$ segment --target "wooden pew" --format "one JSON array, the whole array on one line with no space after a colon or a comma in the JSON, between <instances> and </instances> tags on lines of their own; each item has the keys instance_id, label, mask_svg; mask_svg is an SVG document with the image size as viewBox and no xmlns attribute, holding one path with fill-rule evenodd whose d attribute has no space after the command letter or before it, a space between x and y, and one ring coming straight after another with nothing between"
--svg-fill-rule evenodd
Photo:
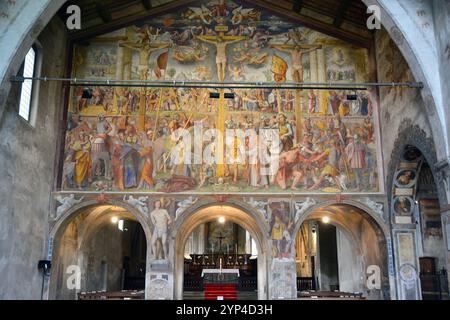
<instances>
[{"instance_id":1,"label":"wooden pew","mask_svg":"<svg viewBox=\"0 0 450 320\"><path fill-rule=\"evenodd\" d=\"M362 293L353 293L334 291L303 291L298 294L298 298L303 299L321 299L323 300L328 299L332 299L332 300L336 299L343 300L341 299L348 300L364 300L367 298L363 297Z\"/></svg>"},{"instance_id":2,"label":"wooden pew","mask_svg":"<svg viewBox=\"0 0 450 320\"><path fill-rule=\"evenodd\" d=\"M99 292L93 291L95 292L82 292L78 294L78 300L144 300L144 291L130 291L108 292Z\"/></svg>"}]
</instances>

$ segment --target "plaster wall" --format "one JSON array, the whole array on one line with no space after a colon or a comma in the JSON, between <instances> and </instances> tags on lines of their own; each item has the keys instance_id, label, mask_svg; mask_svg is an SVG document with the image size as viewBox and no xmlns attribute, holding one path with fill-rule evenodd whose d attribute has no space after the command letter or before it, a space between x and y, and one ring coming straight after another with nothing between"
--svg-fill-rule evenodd
<instances>
[{"instance_id":1,"label":"plaster wall","mask_svg":"<svg viewBox=\"0 0 450 320\"><path fill-rule=\"evenodd\" d=\"M353 250L352 246L351 241L345 233L337 227L337 242L339 274L339 285L340 291L347 292L361 292L361 287L359 286L361 274L360 269L358 262L357 255Z\"/></svg>"},{"instance_id":2,"label":"plaster wall","mask_svg":"<svg viewBox=\"0 0 450 320\"><path fill-rule=\"evenodd\" d=\"M0 193L0 270L3 278L0 282L0 299L41 299L42 276L37 267L38 261L46 257L46 246L48 230L48 220L51 203L57 139L58 113L61 103L61 84L54 82L35 83L35 88L40 87L35 120L32 126L18 115L19 89L15 84L9 94L3 116L0 119ZM65 31L59 19L53 19L38 38L42 51L42 74L58 76L63 76L65 44ZM1 44L2 51L6 48Z\"/></svg>"},{"instance_id":3,"label":"plaster wall","mask_svg":"<svg viewBox=\"0 0 450 320\"><path fill-rule=\"evenodd\" d=\"M395 139L398 135L399 127L404 119L410 119L412 124L416 124L426 132L427 136L431 136L432 133L426 109L419 89L401 88L389 88L381 88L379 92L380 100L380 113L382 149L384 170L388 175L389 165L394 147ZM414 82L414 77L403 56L385 29L376 32L376 52L378 79L379 82ZM386 190L390 190L391 186L387 185ZM391 182L385 181L388 185Z\"/></svg>"}]
</instances>

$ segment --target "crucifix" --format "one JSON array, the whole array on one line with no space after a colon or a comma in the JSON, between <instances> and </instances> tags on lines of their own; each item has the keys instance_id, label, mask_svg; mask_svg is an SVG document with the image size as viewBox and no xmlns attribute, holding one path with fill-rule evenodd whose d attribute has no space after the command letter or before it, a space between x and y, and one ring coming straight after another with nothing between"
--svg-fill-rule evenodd
<instances>
[{"instance_id":1,"label":"crucifix","mask_svg":"<svg viewBox=\"0 0 450 320\"><path fill-rule=\"evenodd\" d=\"M220 25L215 27L216 35L209 35L195 36L197 40L210 44L215 45L216 49L216 56L217 76L219 81L222 82L225 80L227 67L227 58L226 49L227 45L247 39L249 37L243 36L228 36L224 34L229 30L227 26ZM225 123L226 115L225 96L224 89L219 89L219 104L217 122L216 127L221 134L217 138L217 157L218 161L216 173L218 177L225 177L224 154L224 145Z\"/></svg>"},{"instance_id":2,"label":"crucifix","mask_svg":"<svg viewBox=\"0 0 450 320\"><path fill-rule=\"evenodd\" d=\"M225 81L227 62L226 48L228 44L237 43L248 38L245 36L228 36L224 33L229 30L227 26L217 26L215 30L219 34L212 36L203 35L201 36L195 36L195 38L199 40L216 46L216 58L217 72L218 80L221 82Z\"/></svg>"},{"instance_id":3,"label":"crucifix","mask_svg":"<svg viewBox=\"0 0 450 320\"><path fill-rule=\"evenodd\" d=\"M219 240L219 253L223 252L222 251L222 240L226 238L226 237L222 235L222 233L220 233L220 235L215 238Z\"/></svg>"},{"instance_id":4,"label":"crucifix","mask_svg":"<svg viewBox=\"0 0 450 320\"><path fill-rule=\"evenodd\" d=\"M282 44L278 45L271 45L271 47L288 54L291 56L292 64L292 77L294 82L299 83L303 83L303 67L302 63L303 55L314 51L322 48L322 45L304 45L296 44L292 45L286 44ZM296 126L297 128L296 133L297 139L301 139L302 132L301 121L302 114L301 95L302 90L296 90L295 101L295 110Z\"/></svg>"},{"instance_id":5,"label":"crucifix","mask_svg":"<svg viewBox=\"0 0 450 320\"><path fill-rule=\"evenodd\" d=\"M119 42L119 46L124 47L130 49L139 53L139 66L140 80L148 80L148 75L150 70L149 65L149 58L152 53L161 49L170 47L172 45L169 43L155 43L150 41L150 39L146 39L145 41L139 42L127 42L123 41ZM145 124L146 102L146 89L141 87L140 92L139 117L138 130L143 131L145 130Z\"/></svg>"}]
</instances>

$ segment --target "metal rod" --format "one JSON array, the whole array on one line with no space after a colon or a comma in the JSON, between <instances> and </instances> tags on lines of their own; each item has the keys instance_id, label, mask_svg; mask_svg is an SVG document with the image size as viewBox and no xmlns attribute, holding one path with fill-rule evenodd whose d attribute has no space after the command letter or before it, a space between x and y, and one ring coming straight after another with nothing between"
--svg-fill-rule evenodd
<instances>
[{"instance_id":1,"label":"metal rod","mask_svg":"<svg viewBox=\"0 0 450 320\"><path fill-rule=\"evenodd\" d=\"M199 85L210 88L230 88L234 87L239 88L257 88L262 87L296 89L304 86L325 87L329 88L333 87L337 88L346 87L354 88L359 86L364 87L396 87L423 88L423 82L385 82L381 83L377 82L365 82L361 83L343 82L339 83L333 82L286 82L281 84L274 82L233 82L227 81L223 82L207 81L184 81L180 80L166 81L142 80L94 79L61 78L55 77L30 77L14 76L10 78L10 82L22 82L26 80L41 81L51 81L70 82L72 86L120 86L127 87L133 84L137 87L155 87L159 88L164 87L193 87Z\"/></svg>"},{"instance_id":2,"label":"metal rod","mask_svg":"<svg viewBox=\"0 0 450 320\"><path fill-rule=\"evenodd\" d=\"M248 86L240 85L241 86L226 85L222 86L218 85L191 85L187 84L183 85L179 84L172 85L166 84L131 84L127 85L117 84L105 84L104 87L127 87L150 88L194 88L217 89L254 89L258 88L271 89L291 89L314 90L330 90L337 89L341 90L358 91L364 91L368 88L358 87L331 87L309 86L297 85L299 86L285 86L281 85L277 86L269 86L265 85L255 86L246 85ZM71 83L70 86L81 86L85 87L92 86L92 84L86 83L75 84Z\"/></svg>"}]
</instances>

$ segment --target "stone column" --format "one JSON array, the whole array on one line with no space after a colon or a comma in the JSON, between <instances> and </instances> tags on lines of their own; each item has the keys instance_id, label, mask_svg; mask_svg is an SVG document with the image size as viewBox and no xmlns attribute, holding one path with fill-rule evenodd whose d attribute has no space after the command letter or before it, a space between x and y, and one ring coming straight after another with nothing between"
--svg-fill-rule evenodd
<instances>
[{"instance_id":1,"label":"stone column","mask_svg":"<svg viewBox=\"0 0 450 320\"><path fill-rule=\"evenodd\" d=\"M129 80L131 79L132 65L132 52L131 50L127 48L123 48L123 79L125 80ZM129 28L127 28L126 35L128 39L132 39L132 37L133 31Z\"/></svg>"},{"instance_id":2,"label":"stone column","mask_svg":"<svg viewBox=\"0 0 450 320\"><path fill-rule=\"evenodd\" d=\"M393 229L393 240L395 256L395 264L396 268L395 273L396 277L397 295L398 300L421 300L421 288L420 284L418 260L416 242L416 225L402 225L401 228Z\"/></svg>"},{"instance_id":3,"label":"stone column","mask_svg":"<svg viewBox=\"0 0 450 320\"><path fill-rule=\"evenodd\" d=\"M269 260L270 261L268 273L269 283L269 300L288 300L297 298L297 273L295 259L295 248L294 250L292 258L288 258L270 257ZM277 245L277 240L269 240L269 248L272 248L273 245ZM292 245L295 246L295 241L292 241Z\"/></svg>"},{"instance_id":4,"label":"stone column","mask_svg":"<svg viewBox=\"0 0 450 320\"><path fill-rule=\"evenodd\" d=\"M124 51L127 50L123 47L118 46L117 48L116 61L116 71L115 78L118 79L123 79L124 63L124 58L125 54Z\"/></svg>"},{"instance_id":5,"label":"stone column","mask_svg":"<svg viewBox=\"0 0 450 320\"><path fill-rule=\"evenodd\" d=\"M446 249L447 265L447 271L450 271L450 159L439 162L436 164L435 168L437 172L437 188L439 193L439 197L441 208L441 221L442 225L443 237L445 244ZM450 277L448 277L449 285L450 287Z\"/></svg>"},{"instance_id":6,"label":"stone column","mask_svg":"<svg viewBox=\"0 0 450 320\"><path fill-rule=\"evenodd\" d=\"M318 62L317 51L311 51L310 54L310 74L311 82L318 82ZM321 49L319 50L324 50L322 49Z\"/></svg>"},{"instance_id":7,"label":"stone column","mask_svg":"<svg viewBox=\"0 0 450 320\"><path fill-rule=\"evenodd\" d=\"M160 255L156 256L152 249L151 239L147 239L147 258L145 298L151 300L170 300L174 299L174 284L175 256L180 253L175 252L176 249L181 250L181 259L184 260L184 248L175 248L175 237L171 237L171 229L173 222L175 219L175 204L174 202L168 205L162 205L162 209L167 210L172 220L172 224L168 224L168 230L165 244L163 243L166 249L166 255L162 256ZM151 233L155 232L155 226L151 224ZM150 217L154 208L154 202L151 206ZM180 272L183 272L183 263L182 261Z\"/></svg>"},{"instance_id":8,"label":"stone column","mask_svg":"<svg viewBox=\"0 0 450 320\"><path fill-rule=\"evenodd\" d=\"M198 232L198 238L196 242L195 247L196 253L204 253L205 251L205 229L206 225L204 224L202 224L197 228Z\"/></svg>"},{"instance_id":9,"label":"stone column","mask_svg":"<svg viewBox=\"0 0 450 320\"><path fill-rule=\"evenodd\" d=\"M443 236L445 244L447 261L447 267L446 265L447 272L450 271L450 209L448 206L445 211L441 212ZM450 288L450 277L448 277L449 286Z\"/></svg>"},{"instance_id":10,"label":"stone column","mask_svg":"<svg viewBox=\"0 0 450 320\"><path fill-rule=\"evenodd\" d=\"M284 212L282 212L283 218L271 216L274 220L272 232L270 232L271 238L268 242L268 246L269 256L268 260L269 264L268 272L269 288L269 299L274 300L297 299L297 285L296 254L295 235L291 234L288 236L286 233L287 229L280 228L276 228L275 225L283 225L287 226L293 220L295 216L290 208L290 203L286 201L281 201L280 204L284 204Z\"/></svg>"},{"instance_id":11,"label":"stone column","mask_svg":"<svg viewBox=\"0 0 450 320\"><path fill-rule=\"evenodd\" d=\"M325 82L326 80L326 67L325 52L323 48L319 49L313 52L316 52L317 60L317 78L318 82Z\"/></svg>"},{"instance_id":12,"label":"stone column","mask_svg":"<svg viewBox=\"0 0 450 320\"><path fill-rule=\"evenodd\" d=\"M252 246L252 239L250 234L247 230L246 233L246 238L245 253L247 254L251 254Z\"/></svg>"}]
</instances>

